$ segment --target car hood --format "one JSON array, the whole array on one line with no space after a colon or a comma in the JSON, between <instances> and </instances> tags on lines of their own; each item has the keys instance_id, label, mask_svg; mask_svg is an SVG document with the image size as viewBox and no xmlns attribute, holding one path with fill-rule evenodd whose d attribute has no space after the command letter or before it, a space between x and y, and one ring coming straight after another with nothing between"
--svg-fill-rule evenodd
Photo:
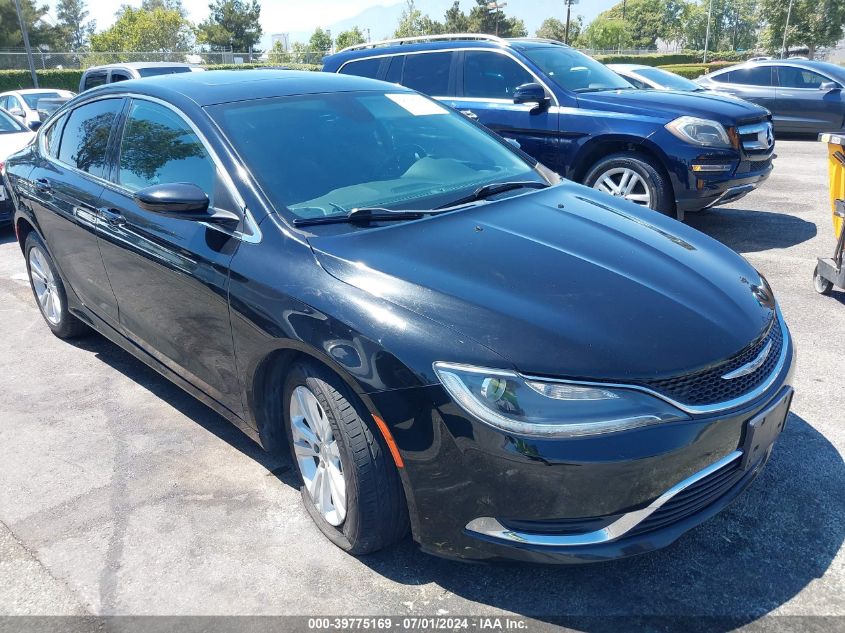
<instances>
[{"instance_id":1,"label":"car hood","mask_svg":"<svg viewBox=\"0 0 845 633\"><path fill-rule=\"evenodd\" d=\"M0 161L4 161L9 156L24 148L31 142L36 133L27 131L28 132L22 132L0 133Z\"/></svg>"},{"instance_id":2,"label":"car hood","mask_svg":"<svg viewBox=\"0 0 845 633\"><path fill-rule=\"evenodd\" d=\"M688 92L661 90L620 90L578 94L579 107L605 111L620 112L636 115L643 115L660 118L666 122L673 120L682 114L715 120L727 126L768 117L768 111L759 105L719 95Z\"/></svg>"},{"instance_id":3,"label":"car hood","mask_svg":"<svg viewBox=\"0 0 845 633\"><path fill-rule=\"evenodd\" d=\"M445 325L440 360L461 361L448 355L452 338L469 337L488 347L520 371L551 376L616 380L664 377L702 368L738 352L762 333L773 317L773 307L760 304L753 292L761 277L743 258L714 240L682 224L569 182L542 191L513 197L426 219L308 239L319 262L328 273L355 287Z\"/></svg>"}]
</instances>

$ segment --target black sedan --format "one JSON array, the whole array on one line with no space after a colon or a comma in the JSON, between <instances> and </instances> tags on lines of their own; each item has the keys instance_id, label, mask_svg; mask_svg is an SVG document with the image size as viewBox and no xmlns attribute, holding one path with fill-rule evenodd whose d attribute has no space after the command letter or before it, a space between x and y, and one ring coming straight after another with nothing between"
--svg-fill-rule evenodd
<instances>
[{"instance_id":1,"label":"black sedan","mask_svg":"<svg viewBox=\"0 0 845 633\"><path fill-rule=\"evenodd\" d=\"M836 132L845 129L845 96L842 91L845 86L845 67L823 62L790 59L745 63L714 72L700 78L696 81L702 87L738 97L762 105L772 112L775 132L802 133Z\"/></svg>"},{"instance_id":2,"label":"black sedan","mask_svg":"<svg viewBox=\"0 0 845 633\"><path fill-rule=\"evenodd\" d=\"M95 329L225 416L270 451L289 451L301 480L304 505L329 540L355 555L378 550L410 532L426 551L449 557L577 562L639 554L666 545L725 506L759 474L785 421L791 398L792 340L767 283L744 259L717 242L673 220L560 178L497 136L437 102L398 86L345 75L260 70L179 75L124 82L84 92L49 119L35 143L9 160L6 173L16 204L15 226L38 304L50 330L63 339Z\"/></svg>"}]
</instances>

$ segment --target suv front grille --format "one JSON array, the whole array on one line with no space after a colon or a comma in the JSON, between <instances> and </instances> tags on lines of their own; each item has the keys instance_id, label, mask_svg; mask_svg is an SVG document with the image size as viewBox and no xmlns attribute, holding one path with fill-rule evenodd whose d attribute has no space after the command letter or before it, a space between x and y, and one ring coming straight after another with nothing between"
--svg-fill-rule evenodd
<instances>
[{"instance_id":1,"label":"suv front grille","mask_svg":"<svg viewBox=\"0 0 845 633\"><path fill-rule=\"evenodd\" d=\"M738 398L763 384L775 369L784 344L782 328L779 319L775 318L766 333L739 353L711 368L671 378L640 382L639 384L680 403L692 406L711 405L729 401ZM722 378L727 374L735 371L756 359L770 342L771 344L768 354L760 366L746 375L730 379Z\"/></svg>"},{"instance_id":2,"label":"suv front grille","mask_svg":"<svg viewBox=\"0 0 845 633\"><path fill-rule=\"evenodd\" d=\"M760 156L769 154L772 150L774 146L774 139L772 123L767 120L757 122L738 126L737 131L743 149L746 154L752 156Z\"/></svg>"}]
</instances>

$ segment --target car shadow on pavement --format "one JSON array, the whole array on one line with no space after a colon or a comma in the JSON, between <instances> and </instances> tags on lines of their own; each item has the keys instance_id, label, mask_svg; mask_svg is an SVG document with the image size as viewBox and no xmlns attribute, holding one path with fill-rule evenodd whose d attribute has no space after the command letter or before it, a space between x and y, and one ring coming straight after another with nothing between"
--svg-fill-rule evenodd
<instances>
[{"instance_id":1,"label":"car shadow on pavement","mask_svg":"<svg viewBox=\"0 0 845 633\"><path fill-rule=\"evenodd\" d=\"M665 625L675 629L681 618L684 630L728 630L758 619L789 600L828 569L845 539L845 463L835 447L804 420L792 413L767 467L754 484L726 510L684 536L665 550L618 561L581 566L559 567L501 563L478 567L424 556L409 542L390 550L362 558L362 562L394 581L407 584L434 583L464 598L518 614L587 631L614 631L635 626L665 630Z\"/></svg>"},{"instance_id":2,"label":"car shadow on pavement","mask_svg":"<svg viewBox=\"0 0 845 633\"><path fill-rule=\"evenodd\" d=\"M774 212L767 212L730 208L715 208L696 213L688 213L685 217L687 224L705 233L738 252L745 253L786 248L802 243L815 237L818 229L815 224L792 215Z\"/></svg>"},{"instance_id":3,"label":"car shadow on pavement","mask_svg":"<svg viewBox=\"0 0 845 633\"><path fill-rule=\"evenodd\" d=\"M12 243L16 240L15 232L11 225L6 225L4 226L0 226L0 245Z\"/></svg>"}]
</instances>

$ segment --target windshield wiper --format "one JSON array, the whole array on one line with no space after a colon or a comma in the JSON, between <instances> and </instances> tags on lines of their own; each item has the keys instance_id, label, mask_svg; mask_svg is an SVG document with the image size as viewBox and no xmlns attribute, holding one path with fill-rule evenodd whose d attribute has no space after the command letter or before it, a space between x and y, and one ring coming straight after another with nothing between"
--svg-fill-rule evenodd
<instances>
[{"instance_id":1,"label":"windshield wiper","mask_svg":"<svg viewBox=\"0 0 845 633\"><path fill-rule=\"evenodd\" d=\"M538 181L507 181L488 184L480 187L471 194L437 208L441 210L488 198L490 196L516 189L525 188L543 189L551 186L547 183Z\"/></svg>"},{"instance_id":2,"label":"windshield wiper","mask_svg":"<svg viewBox=\"0 0 845 633\"><path fill-rule=\"evenodd\" d=\"M341 215L312 218L301 218L293 220L294 226L304 226L346 223L356 224L360 223L364 224L374 221L396 221L418 219L436 212L423 210L393 210L377 207L357 207ZM341 206L332 204L337 210L346 211Z\"/></svg>"}]
</instances>

